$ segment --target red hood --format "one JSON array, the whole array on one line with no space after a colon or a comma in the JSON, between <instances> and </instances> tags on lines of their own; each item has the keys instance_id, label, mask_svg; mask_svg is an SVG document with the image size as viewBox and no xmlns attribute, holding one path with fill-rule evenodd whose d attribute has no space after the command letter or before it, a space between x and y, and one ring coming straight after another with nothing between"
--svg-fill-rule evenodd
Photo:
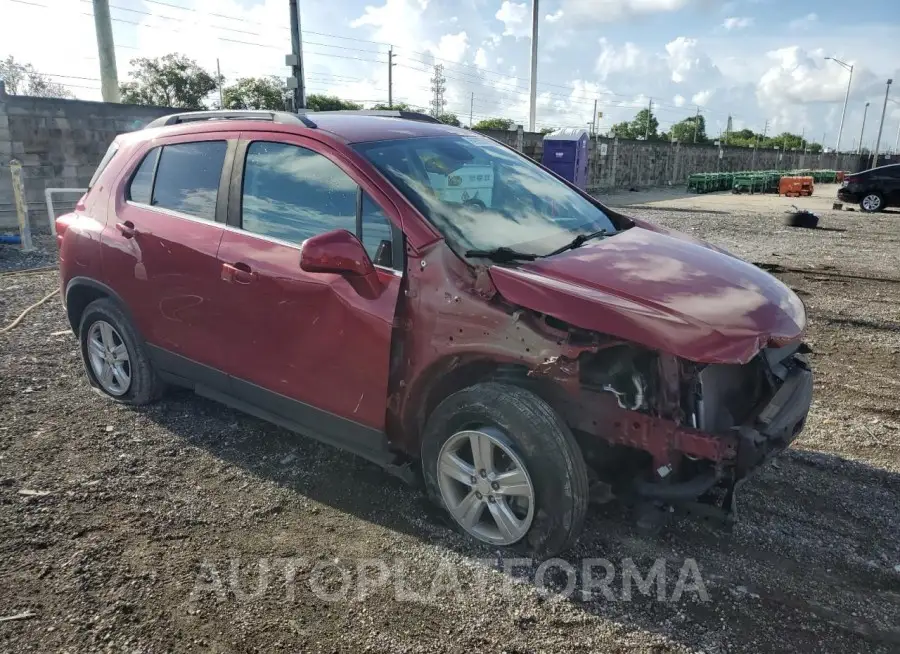
<instances>
[{"instance_id":1,"label":"red hood","mask_svg":"<svg viewBox=\"0 0 900 654\"><path fill-rule=\"evenodd\" d=\"M776 278L750 264L685 235L649 226L635 227L603 240L591 241L583 247L514 268L492 266L489 273L498 290L508 301L552 316L582 328L604 333L693 361L709 363L747 363L762 347L798 340L806 326L805 309L797 296Z\"/></svg>"}]
</instances>

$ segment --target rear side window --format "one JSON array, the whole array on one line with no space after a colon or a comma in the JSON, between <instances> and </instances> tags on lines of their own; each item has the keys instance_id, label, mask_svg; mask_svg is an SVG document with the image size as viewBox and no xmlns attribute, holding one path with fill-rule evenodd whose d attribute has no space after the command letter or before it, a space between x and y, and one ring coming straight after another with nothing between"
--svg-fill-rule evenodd
<instances>
[{"instance_id":1,"label":"rear side window","mask_svg":"<svg viewBox=\"0 0 900 654\"><path fill-rule=\"evenodd\" d=\"M149 205L151 201L152 188L153 182L153 174L159 154L160 148L154 148L146 155L132 178L128 188L127 199L133 202L145 204Z\"/></svg>"},{"instance_id":2,"label":"rear side window","mask_svg":"<svg viewBox=\"0 0 900 654\"><path fill-rule=\"evenodd\" d=\"M109 147L97 167L88 185L88 189L93 187L102 173L114 157L118 151L119 147L117 143L113 142Z\"/></svg>"},{"instance_id":3,"label":"rear side window","mask_svg":"<svg viewBox=\"0 0 900 654\"><path fill-rule=\"evenodd\" d=\"M227 147L226 141L203 141L205 142L183 143L164 146L161 152L152 193L151 205L173 210L211 221L215 220L216 199Z\"/></svg>"}]
</instances>

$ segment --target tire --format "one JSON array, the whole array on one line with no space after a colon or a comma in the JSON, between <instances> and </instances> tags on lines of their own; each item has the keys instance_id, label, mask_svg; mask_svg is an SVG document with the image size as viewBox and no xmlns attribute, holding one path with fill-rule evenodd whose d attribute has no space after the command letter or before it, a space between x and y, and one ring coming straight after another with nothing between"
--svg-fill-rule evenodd
<instances>
[{"instance_id":1,"label":"tire","mask_svg":"<svg viewBox=\"0 0 900 654\"><path fill-rule=\"evenodd\" d=\"M165 385L155 372L142 340L118 304L109 298L101 298L90 303L83 312L78 333L83 361L88 378L92 386L98 391L120 403L132 405L145 405L156 401L164 394ZM114 331L115 342L124 346L128 358L127 369L129 379L127 384L120 384L121 388L111 391L98 377L91 362L90 343L95 327L101 332L103 323L111 326Z\"/></svg>"},{"instance_id":2,"label":"tire","mask_svg":"<svg viewBox=\"0 0 900 654\"><path fill-rule=\"evenodd\" d=\"M517 551L540 557L550 557L572 546L581 533L589 500L589 484L587 470L581 451L567 426L550 405L530 391L517 386L492 382L474 385L453 394L440 403L428 419L422 439L422 465L426 491L431 500L449 513L453 524L461 533L495 547L509 547ZM460 494L477 493L475 485L449 478L439 469L442 455L456 442L462 442L460 453L467 447L467 429L487 435L511 451L511 458L496 448L495 461L499 471L505 460L522 463L533 493L527 530L517 541L499 543L472 532L457 519L445 500L453 501L454 487ZM502 501L505 510L517 503L514 508L524 516L520 497L490 495L491 505L485 504L482 519L487 526L492 521L500 532L499 522L493 518Z\"/></svg>"},{"instance_id":3,"label":"tire","mask_svg":"<svg viewBox=\"0 0 900 654\"><path fill-rule=\"evenodd\" d=\"M860 202L860 207L863 212L868 213L874 213L882 211L885 207L883 196L879 193L875 192L865 193Z\"/></svg>"}]
</instances>

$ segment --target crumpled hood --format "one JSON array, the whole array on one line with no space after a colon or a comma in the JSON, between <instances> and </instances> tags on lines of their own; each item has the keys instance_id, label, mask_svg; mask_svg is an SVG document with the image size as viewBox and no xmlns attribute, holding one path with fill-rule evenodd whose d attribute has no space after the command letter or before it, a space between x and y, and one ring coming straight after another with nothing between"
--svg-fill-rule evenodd
<instances>
[{"instance_id":1,"label":"crumpled hood","mask_svg":"<svg viewBox=\"0 0 900 654\"><path fill-rule=\"evenodd\" d=\"M801 338L806 322L805 309L796 294L774 277L760 269L692 237L643 224L562 254L513 267L492 266L489 273L499 293L508 301L557 318L579 327L611 335L696 362L713 363L747 363L763 346L784 344Z\"/></svg>"}]
</instances>

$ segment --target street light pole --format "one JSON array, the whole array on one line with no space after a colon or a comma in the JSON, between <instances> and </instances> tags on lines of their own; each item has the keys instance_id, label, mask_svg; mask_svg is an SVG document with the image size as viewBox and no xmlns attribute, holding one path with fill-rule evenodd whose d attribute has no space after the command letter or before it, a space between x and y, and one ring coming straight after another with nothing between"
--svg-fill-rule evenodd
<instances>
[{"instance_id":1,"label":"street light pole","mask_svg":"<svg viewBox=\"0 0 900 654\"><path fill-rule=\"evenodd\" d=\"M875 146L873 157L872 166L877 166L877 158L879 153L880 143L883 130L889 96L890 87L893 81L892 79L887 79L885 98L884 100L882 114Z\"/></svg>"},{"instance_id":2,"label":"street light pole","mask_svg":"<svg viewBox=\"0 0 900 654\"><path fill-rule=\"evenodd\" d=\"M835 150L838 154L840 151L840 146L845 117L851 88L853 71L854 66L832 57L827 57L824 59L834 61L850 72L847 89L845 96L837 141L837 144Z\"/></svg>"},{"instance_id":3,"label":"street light pole","mask_svg":"<svg viewBox=\"0 0 900 654\"><path fill-rule=\"evenodd\" d=\"M862 147L863 141L863 137L866 119L868 107L869 107L870 103L866 101L864 109L864 113L861 130L859 142L857 149L857 155L860 155Z\"/></svg>"},{"instance_id":4,"label":"street light pole","mask_svg":"<svg viewBox=\"0 0 900 654\"><path fill-rule=\"evenodd\" d=\"M534 132L536 120L536 95L538 52L538 37L539 13L538 0L533 0L532 25L531 62L530 79L529 120L529 131Z\"/></svg>"}]
</instances>

